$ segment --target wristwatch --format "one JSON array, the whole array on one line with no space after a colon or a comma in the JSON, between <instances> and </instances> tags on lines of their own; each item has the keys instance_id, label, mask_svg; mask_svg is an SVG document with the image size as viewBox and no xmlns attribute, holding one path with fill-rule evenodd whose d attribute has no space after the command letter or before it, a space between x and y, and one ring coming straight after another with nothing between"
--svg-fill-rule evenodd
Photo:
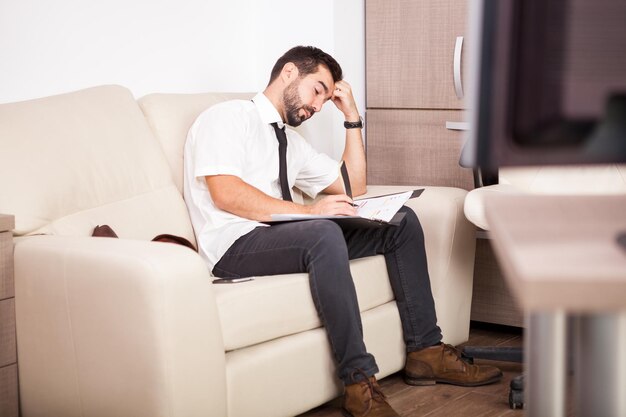
<instances>
[{"instance_id":1,"label":"wristwatch","mask_svg":"<svg viewBox=\"0 0 626 417\"><path fill-rule=\"evenodd\" d=\"M363 128L363 121L362 117L359 117L359 121L355 122L352 122L344 121L344 128L348 129L357 128Z\"/></svg>"}]
</instances>

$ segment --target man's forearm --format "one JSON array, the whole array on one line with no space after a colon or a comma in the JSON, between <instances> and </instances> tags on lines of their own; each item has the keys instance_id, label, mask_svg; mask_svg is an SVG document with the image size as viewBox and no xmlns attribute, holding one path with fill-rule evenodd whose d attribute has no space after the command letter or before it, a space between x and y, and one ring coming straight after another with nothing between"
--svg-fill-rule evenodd
<instances>
[{"instance_id":1,"label":"man's forearm","mask_svg":"<svg viewBox=\"0 0 626 417\"><path fill-rule=\"evenodd\" d=\"M307 214L310 210L306 206L299 204L274 198L234 176L221 176L206 177L206 181L214 203L217 208L234 214L241 217L259 221L267 221L271 220L271 214L292 213Z\"/></svg>"},{"instance_id":2,"label":"man's forearm","mask_svg":"<svg viewBox=\"0 0 626 417\"><path fill-rule=\"evenodd\" d=\"M350 179L353 196L361 195L366 192L366 161L363 143L362 133L360 128L348 128L346 132L345 146L342 158L346 163L346 165ZM360 118L359 111L353 96L351 86L345 80L336 82L333 94L332 101L343 114L346 122L358 122Z\"/></svg>"},{"instance_id":3,"label":"man's forearm","mask_svg":"<svg viewBox=\"0 0 626 417\"><path fill-rule=\"evenodd\" d=\"M365 152L363 144L361 129L355 128L351 129L346 129L346 138L345 147L342 158L346 163L350 180L353 196L357 196L366 193L366 163Z\"/></svg>"},{"instance_id":4,"label":"man's forearm","mask_svg":"<svg viewBox=\"0 0 626 417\"><path fill-rule=\"evenodd\" d=\"M307 214L330 215L355 215L357 210L352 206L350 197L343 194L325 197L311 205L303 205L274 198L266 194L235 176L225 175L205 176L206 182L214 204L218 208L244 218L259 221L271 221L271 214Z\"/></svg>"}]
</instances>

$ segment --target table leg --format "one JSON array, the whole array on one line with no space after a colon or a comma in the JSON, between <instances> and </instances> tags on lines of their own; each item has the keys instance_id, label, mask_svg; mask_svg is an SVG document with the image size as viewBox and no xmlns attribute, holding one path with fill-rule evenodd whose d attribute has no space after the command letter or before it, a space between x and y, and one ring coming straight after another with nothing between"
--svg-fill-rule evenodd
<instances>
[{"instance_id":1,"label":"table leg","mask_svg":"<svg viewBox=\"0 0 626 417\"><path fill-rule=\"evenodd\" d=\"M575 379L576 383L576 389L575 402L578 416L586 417L602 416L611 417L620 417L626 415L625 395L626 391L626 357L626 313L620 314L607 314L583 315L579 317L577 330Z\"/></svg>"},{"instance_id":2,"label":"table leg","mask_svg":"<svg viewBox=\"0 0 626 417\"><path fill-rule=\"evenodd\" d=\"M527 415L534 417L565 417L565 387L566 365L566 314L562 311L542 312L532 313L527 316L527 327L528 337L525 337L525 356L527 377L525 390L527 398L526 403Z\"/></svg>"}]
</instances>

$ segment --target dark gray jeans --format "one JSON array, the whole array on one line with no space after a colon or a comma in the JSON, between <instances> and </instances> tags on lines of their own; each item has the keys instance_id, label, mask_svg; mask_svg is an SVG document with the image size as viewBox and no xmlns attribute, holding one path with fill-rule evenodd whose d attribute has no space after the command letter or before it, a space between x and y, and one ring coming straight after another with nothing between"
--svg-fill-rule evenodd
<instances>
[{"instance_id":1,"label":"dark gray jeans","mask_svg":"<svg viewBox=\"0 0 626 417\"><path fill-rule=\"evenodd\" d=\"M228 278L308 272L311 292L318 313L327 332L338 367L338 376L346 385L363 379L354 373L358 369L370 377L379 371L374 358L365 348L357 296L349 267L349 260L380 254L384 254L389 277L399 311L407 352L413 351L439 343L441 339L441 331L438 327L427 267L423 231L418 219L411 209L402 207L405 217L400 225L377 228L343 229L330 220L315 220L287 223L257 228L237 240L214 267L213 274L219 277Z\"/></svg>"}]
</instances>

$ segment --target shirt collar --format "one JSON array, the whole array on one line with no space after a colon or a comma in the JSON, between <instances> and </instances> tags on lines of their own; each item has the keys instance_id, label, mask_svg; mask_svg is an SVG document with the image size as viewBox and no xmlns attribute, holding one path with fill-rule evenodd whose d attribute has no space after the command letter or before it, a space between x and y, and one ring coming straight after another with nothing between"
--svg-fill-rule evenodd
<instances>
[{"instance_id":1,"label":"shirt collar","mask_svg":"<svg viewBox=\"0 0 626 417\"><path fill-rule=\"evenodd\" d=\"M277 123L279 128L283 129L284 124L280 115L277 110L269 99L260 91L252 100L255 104L259 113L261 119L263 123L271 124L272 123Z\"/></svg>"}]
</instances>

